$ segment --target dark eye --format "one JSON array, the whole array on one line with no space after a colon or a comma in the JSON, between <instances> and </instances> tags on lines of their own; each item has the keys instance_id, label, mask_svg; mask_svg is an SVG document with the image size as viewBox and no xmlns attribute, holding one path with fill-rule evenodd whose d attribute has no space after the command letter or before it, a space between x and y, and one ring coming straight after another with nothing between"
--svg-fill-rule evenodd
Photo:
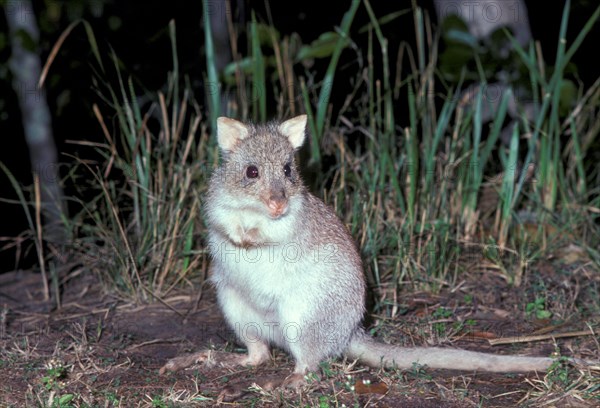
<instances>
[{"instance_id":1,"label":"dark eye","mask_svg":"<svg viewBox=\"0 0 600 408\"><path fill-rule=\"evenodd\" d=\"M285 164L287 165L284 165L283 170L286 177L290 177L291 175L291 168L289 164Z\"/></svg>"},{"instance_id":2,"label":"dark eye","mask_svg":"<svg viewBox=\"0 0 600 408\"><path fill-rule=\"evenodd\" d=\"M248 166L246 170L246 176L251 179L257 178L259 175L259 171L257 167L253 165L249 166Z\"/></svg>"}]
</instances>

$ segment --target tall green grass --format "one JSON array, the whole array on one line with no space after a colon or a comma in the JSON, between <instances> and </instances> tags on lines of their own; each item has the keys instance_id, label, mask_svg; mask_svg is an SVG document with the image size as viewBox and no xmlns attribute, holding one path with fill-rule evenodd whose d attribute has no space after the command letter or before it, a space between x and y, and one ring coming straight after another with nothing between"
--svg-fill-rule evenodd
<instances>
[{"instance_id":1,"label":"tall green grass","mask_svg":"<svg viewBox=\"0 0 600 408\"><path fill-rule=\"evenodd\" d=\"M118 82L114 84L106 83L97 90L110 108L108 112L94 105L94 111L107 141L95 148L105 161L97 168L82 161L81 166L93 179L91 190L97 192L96 198L90 202L80 202L83 209L80 215L80 236L75 248L82 252L87 266L95 271L124 296L132 296L139 302L154 298L162 299L175 288L189 282L190 277L206 266L206 255L199 244L204 229L200 213L201 199L217 152L208 143L207 123L202 123L203 113L187 87L181 96L179 89L180 81L176 48L175 25L172 21L169 28L173 50L173 68L170 72L166 95L161 92L148 96L153 103L144 108L138 105L138 92L131 79L122 78L117 56L113 55ZM107 115L116 117L112 129L106 122Z\"/></svg>"},{"instance_id":2,"label":"tall green grass","mask_svg":"<svg viewBox=\"0 0 600 408\"><path fill-rule=\"evenodd\" d=\"M345 13L329 54L326 72L318 74L300 66L300 53L292 53L294 38L279 38L270 30L271 47L265 46L264 28L254 15L245 30L250 55L234 55L235 82L226 85L232 89L234 112L220 112L219 91L206 95L208 110L204 113L193 99L194 90L187 86L181 93L173 24L170 29L173 46L173 70L169 76L168 93L151 95L153 102L148 108L137 105L137 90L130 78L122 78L117 63L118 82L98 91L105 97L106 106L95 110L107 142L97 148L106 160L97 168L86 166L98 194L92 202L83 202L82 220L93 220L91 226L81 221L79 249L101 254L87 263L117 287L143 301L152 296L161 298L199 271L206 272L206 256L202 244L205 231L199 212L211 167L219 160L212 135L217 115L233 114L240 119L266 120L269 116L283 117L304 109L308 115L311 138L304 166L321 168L326 155L331 163L316 174L316 193L332 206L346 223L361 249L368 281L375 291L378 310L390 312L405 286L436 291L455 282L474 263L487 256L513 285L521 284L527 262L560 244L568 225L570 238L587 250L593 262L600 265L597 247L600 237L597 221L600 190L585 180L598 180L598 169L586 164L600 127L596 113L600 103L600 80L591 86L566 118L560 114L560 93L566 66L600 15L599 7L571 45L566 44L570 2L565 5L554 69L548 68L534 46L526 50L511 41L524 65L528 68L536 114L531 122L524 116L512 130L508 146L499 141L513 95L510 90L502 95L493 121L486 125L482 121L487 82L480 73L480 83L466 84L466 74L452 87L437 75L439 40L425 12L415 6L412 10L417 48L400 43L396 64L390 63L390 45L382 27L407 11L377 17L369 1L353 0ZM356 76L336 117L332 117L331 94L346 89L337 79L342 52L358 52ZM210 22L205 19L206 81L221 84L210 37ZM367 36L368 50L351 49L353 33ZM369 23L358 31L353 26L355 14L365 12ZM533 219L535 234L521 225L524 218ZM517 254L517 262L505 262L503 254ZM108 127L105 117L115 114L115 128ZM278 101L276 107L267 106L269 100Z\"/></svg>"},{"instance_id":3,"label":"tall green grass","mask_svg":"<svg viewBox=\"0 0 600 408\"><path fill-rule=\"evenodd\" d=\"M598 203L598 192L585 194L585 180L594 167L583 169L589 150L581 149L578 134L585 131L587 148L598 135L598 118L592 114L580 115L584 103L575 108L567 121L561 118L559 110L561 86L565 67L597 19L600 9L593 14L572 45L567 48L565 36L571 3L566 3L560 30L559 48L553 71L546 66L532 48L528 53L513 43L533 79L534 101L541 101L531 124L525 117L513 130L510 145L504 146L499 139L512 95L510 89L502 95L495 117L483 139L482 111L487 83L482 76L477 92L460 95L461 84L441 96L435 71L438 45L436 39L427 40L424 33L432 31L428 21L418 8L414 10L415 32L417 43L418 68L398 80L400 90L405 89L408 102L408 123L391 127L388 113L403 103L389 89L389 62L385 57L387 44L369 4L365 1L384 67L374 66L372 54L377 48L370 40L367 52L368 74L363 93L369 95L368 101L357 99L354 126L369 130L365 143L368 149L356 153L342 148L336 154L339 170L327 196L350 225L361 246L371 282L381 289L381 300L389 299L389 291L396 293L405 285L421 285L434 290L455 280L466 264L459 262L464 254L474 248L492 245L496 254L517 253L518 260L511 265L499 265L507 280L516 285L520 284L533 247L541 246L550 249L549 242L559 244L564 225L572 225L577 232L574 239L592 254L598 242L598 230L593 221ZM534 213L538 232L532 236L522 227L521 217ZM480 200L490 193L495 198L491 213ZM502 170L489 160L499 157ZM349 183L348 172L360 173ZM383 72L384 78L377 78L374 72ZM482 257L487 254L480 250L477 255ZM495 257L492 261L502 262L501 258ZM336 140L338 146L347 141ZM573 142L564 142L569 135ZM597 83L590 92L598 90Z\"/></svg>"}]
</instances>

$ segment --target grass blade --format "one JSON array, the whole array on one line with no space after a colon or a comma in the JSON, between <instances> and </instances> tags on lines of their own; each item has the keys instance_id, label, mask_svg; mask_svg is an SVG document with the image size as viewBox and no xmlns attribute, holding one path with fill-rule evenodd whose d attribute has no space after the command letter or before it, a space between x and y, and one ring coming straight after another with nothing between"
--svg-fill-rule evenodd
<instances>
[{"instance_id":1,"label":"grass blade","mask_svg":"<svg viewBox=\"0 0 600 408\"><path fill-rule=\"evenodd\" d=\"M211 13L210 9L211 5L209 0L203 0L203 15L205 44L206 60L206 64L208 76L209 87L205 87L206 89L210 89L208 97L210 110L209 112L211 127L213 135L213 140L216 140L216 121L220 114L220 99L221 85L218 76L216 65L216 59L212 34L210 18Z\"/></svg>"}]
</instances>

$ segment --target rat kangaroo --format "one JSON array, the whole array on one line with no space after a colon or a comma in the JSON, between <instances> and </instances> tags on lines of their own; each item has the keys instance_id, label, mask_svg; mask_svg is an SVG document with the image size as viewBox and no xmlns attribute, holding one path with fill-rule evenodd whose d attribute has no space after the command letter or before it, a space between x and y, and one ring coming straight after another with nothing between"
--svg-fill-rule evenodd
<instances>
[{"instance_id":1,"label":"rat kangaroo","mask_svg":"<svg viewBox=\"0 0 600 408\"><path fill-rule=\"evenodd\" d=\"M432 368L500 372L546 371L553 362L552 358L497 355L455 349L437 348L406 348L380 343L371 338L360 325L364 314L365 284L361 259L352 237L331 208L306 190L299 174L294 154L305 141L307 116L301 115L281 123L253 125L222 117L217 122L218 143L224 159L222 164L212 175L205 204L205 212L208 228L208 248L212 257L212 282L215 286L218 302L227 322L248 350L246 354L200 352L171 360L161 369L161 373L182 369L197 362L215 362L227 365L258 365L269 359L269 345L275 345L287 351L295 360L295 371L283 382L285 386L297 387L303 384L307 371L316 371L320 362L329 357L345 355L371 366L410 368L415 362Z\"/></svg>"}]
</instances>

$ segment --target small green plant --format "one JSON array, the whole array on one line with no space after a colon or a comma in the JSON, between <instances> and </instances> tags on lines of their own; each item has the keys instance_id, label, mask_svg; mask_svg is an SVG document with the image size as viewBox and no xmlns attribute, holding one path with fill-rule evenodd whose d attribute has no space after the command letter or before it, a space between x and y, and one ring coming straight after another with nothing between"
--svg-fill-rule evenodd
<instances>
[{"instance_id":1,"label":"small green plant","mask_svg":"<svg viewBox=\"0 0 600 408\"><path fill-rule=\"evenodd\" d=\"M429 380L432 378L430 374L428 374L426 370L427 366L414 362L411 369L408 373L408 377L419 380Z\"/></svg>"},{"instance_id":2,"label":"small green plant","mask_svg":"<svg viewBox=\"0 0 600 408\"><path fill-rule=\"evenodd\" d=\"M106 391L105 394L105 398L107 405L107 406L111 406L115 407L119 405L119 399L117 395L114 391Z\"/></svg>"},{"instance_id":3,"label":"small green plant","mask_svg":"<svg viewBox=\"0 0 600 408\"><path fill-rule=\"evenodd\" d=\"M435 319L449 319L453 314L452 310L442 307L437 308L431 316ZM436 335L441 336L445 335L447 326L446 327L446 322L437 322L433 324L433 329Z\"/></svg>"},{"instance_id":4,"label":"small green plant","mask_svg":"<svg viewBox=\"0 0 600 408\"><path fill-rule=\"evenodd\" d=\"M45 388L49 391L58 389L62 388L62 381L66 379L68 371L66 367L62 364L63 363L53 359L48 364L48 368L46 372L46 375L42 377L41 381Z\"/></svg>"},{"instance_id":5,"label":"small green plant","mask_svg":"<svg viewBox=\"0 0 600 408\"><path fill-rule=\"evenodd\" d=\"M568 357L560 356L553 362L548 371L546 377L547 382L552 386L556 386L564 390L570 383L570 372L569 368Z\"/></svg>"},{"instance_id":6,"label":"small green plant","mask_svg":"<svg viewBox=\"0 0 600 408\"><path fill-rule=\"evenodd\" d=\"M531 302L526 305L526 315L530 317L530 316L534 315L536 319L548 319L552 316L552 312L548 311L545 306L546 301L545 298L540 297L536 297L535 301Z\"/></svg>"},{"instance_id":7,"label":"small green plant","mask_svg":"<svg viewBox=\"0 0 600 408\"><path fill-rule=\"evenodd\" d=\"M336 374L335 370L331 367L331 365L329 361L323 361L319 365L323 374L326 378L331 378L335 376Z\"/></svg>"},{"instance_id":8,"label":"small green plant","mask_svg":"<svg viewBox=\"0 0 600 408\"><path fill-rule=\"evenodd\" d=\"M331 400L330 396L323 395L319 397L318 402L318 407L321 408L329 408L333 405L330 404L332 403Z\"/></svg>"},{"instance_id":9,"label":"small green plant","mask_svg":"<svg viewBox=\"0 0 600 408\"><path fill-rule=\"evenodd\" d=\"M75 406L70 403L74 400L75 397L74 394L64 394L52 400L52 402L50 405L51 408L70 408Z\"/></svg>"},{"instance_id":10,"label":"small green plant","mask_svg":"<svg viewBox=\"0 0 600 408\"><path fill-rule=\"evenodd\" d=\"M61 361L53 357L46 365L46 371L44 376L40 380L44 390L48 392L48 399L45 406L52 408L70 408L74 405L71 404L75 397L75 395L71 393L61 394L60 392L64 387L64 382L68 376L68 367Z\"/></svg>"},{"instance_id":11,"label":"small green plant","mask_svg":"<svg viewBox=\"0 0 600 408\"><path fill-rule=\"evenodd\" d=\"M168 406L163 400L163 398L159 396L154 396L151 400L152 407L155 408L167 408Z\"/></svg>"},{"instance_id":12,"label":"small green plant","mask_svg":"<svg viewBox=\"0 0 600 408\"><path fill-rule=\"evenodd\" d=\"M439 307L433 314L432 316L435 318L448 318L452 316L453 314L453 312L451 310L444 307Z\"/></svg>"},{"instance_id":13,"label":"small green plant","mask_svg":"<svg viewBox=\"0 0 600 408\"><path fill-rule=\"evenodd\" d=\"M473 319L469 319L465 321L458 321L454 323L453 327L455 332L460 332L466 329L467 332L471 330L469 329L473 327L477 324L476 320Z\"/></svg>"},{"instance_id":14,"label":"small green plant","mask_svg":"<svg viewBox=\"0 0 600 408\"><path fill-rule=\"evenodd\" d=\"M305 375L305 378L309 384L312 383L318 383L320 380L318 374L314 372L310 372Z\"/></svg>"}]
</instances>

